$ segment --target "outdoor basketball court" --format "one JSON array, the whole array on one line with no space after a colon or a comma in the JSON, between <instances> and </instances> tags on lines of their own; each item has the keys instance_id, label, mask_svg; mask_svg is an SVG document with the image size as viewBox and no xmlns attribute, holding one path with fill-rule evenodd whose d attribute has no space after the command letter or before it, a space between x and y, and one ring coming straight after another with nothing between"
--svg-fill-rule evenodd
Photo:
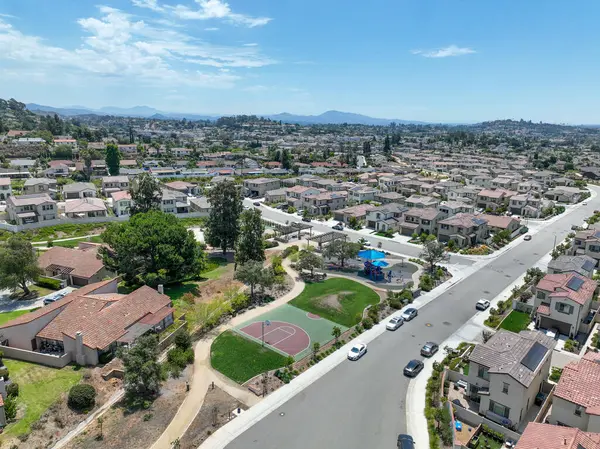
<instances>
[{"instance_id":1,"label":"outdoor basketball court","mask_svg":"<svg viewBox=\"0 0 600 449\"><path fill-rule=\"evenodd\" d=\"M244 323L234 328L234 332L262 345L264 331L264 344L271 349L286 356L290 355L298 360L311 353L313 342L318 342L323 345L333 339L331 334L334 326L339 326L343 332L348 329L330 321L287 304L285 304L252 320Z\"/></svg>"}]
</instances>

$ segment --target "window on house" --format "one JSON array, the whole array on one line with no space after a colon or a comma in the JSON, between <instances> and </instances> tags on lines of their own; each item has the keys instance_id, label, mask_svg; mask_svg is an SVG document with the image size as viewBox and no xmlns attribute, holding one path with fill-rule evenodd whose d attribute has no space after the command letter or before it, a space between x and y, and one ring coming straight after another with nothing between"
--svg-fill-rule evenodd
<instances>
[{"instance_id":1,"label":"window on house","mask_svg":"<svg viewBox=\"0 0 600 449\"><path fill-rule=\"evenodd\" d=\"M538 299L545 299L545 293L542 291L537 291L537 295L536 295Z\"/></svg>"},{"instance_id":2,"label":"window on house","mask_svg":"<svg viewBox=\"0 0 600 449\"><path fill-rule=\"evenodd\" d=\"M501 416L505 418L509 418L510 412L510 408L503 405L494 401L490 400L489 406L489 410L497 415Z\"/></svg>"},{"instance_id":3,"label":"window on house","mask_svg":"<svg viewBox=\"0 0 600 449\"><path fill-rule=\"evenodd\" d=\"M508 393L509 388L509 384L504 382L503 385L502 392L506 394Z\"/></svg>"},{"instance_id":4,"label":"window on house","mask_svg":"<svg viewBox=\"0 0 600 449\"><path fill-rule=\"evenodd\" d=\"M557 302L555 306L555 308L558 312L566 314L572 314L574 310L574 306L568 304Z\"/></svg>"},{"instance_id":5,"label":"window on house","mask_svg":"<svg viewBox=\"0 0 600 449\"><path fill-rule=\"evenodd\" d=\"M489 377L488 368L482 365L479 365L478 370L478 377L483 379L485 380L489 380Z\"/></svg>"}]
</instances>

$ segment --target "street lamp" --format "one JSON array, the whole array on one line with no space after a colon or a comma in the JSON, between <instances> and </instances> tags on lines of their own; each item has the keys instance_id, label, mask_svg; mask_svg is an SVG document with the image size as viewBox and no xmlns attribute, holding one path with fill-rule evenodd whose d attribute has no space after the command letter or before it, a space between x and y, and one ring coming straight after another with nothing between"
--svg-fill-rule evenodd
<instances>
[{"instance_id":1,"label":"street lamp","mask_svg":"<svg viewBox=\"0 0 600 449\"><path fill-rule=\"evenodd\" d=\"M262 333L262 337L261 339L262 343L262 347L264 347L264 332L265 326L269 326L271 324L270 320L266 320L261 322Z\"/></svg>"}]
</instances>

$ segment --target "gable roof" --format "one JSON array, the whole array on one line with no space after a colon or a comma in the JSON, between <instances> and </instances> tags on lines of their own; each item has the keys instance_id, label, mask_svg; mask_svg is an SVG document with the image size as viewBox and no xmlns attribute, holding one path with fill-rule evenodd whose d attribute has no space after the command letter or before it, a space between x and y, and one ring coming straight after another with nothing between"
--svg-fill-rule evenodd
<instances>
[{"instance_id":1,"label":"gable roof","mask_svg":"<svg viewBox=\"0 0 600 449\"><path fill-rule=\"evenodd\" d=\"M600 415L600 353L588 352L581 360L570 363L564 367L563 372L553 394L558 397L586 408L588 414Z\"/></svg>"},{"instance_id":2,"label":"gable roof","mask_svg":"<svg viewBox=\"0 0 600 449\"><path fill-rule=\"evenodd\" d=\"M512 217L508 216L499 216L488 214L480 214L478 217L487 221L489 226L493 228L497 228L506 229L510 226L511 223L518 220Z\"/></svg>"},{"instance_id":3,"label":"gable roof","mask_svg":"<svg viewBox=\"0 0 600 449\"><path fill-rule=\"evenodd\" d=\"M581 305L592 299L595 290L597 286L597 282L574 273L560 273L558 274L547 274L537 284L536 288L550 292L550 297L562 297L567 298Z\"/></svg>"},{"instance_id":4,"label":"gable roof","mask_svg":"<svg viewBox=\"0 0 600 449\"><path fill-rule=\"evenodd\" d=\"M585 255L561 255L548 263L548 268L562 272L575 272L584 276L593 270L596 265L596 261L592 257Z\"/></svg>"},{"instance_id":5,"label":"gable roof","mask_svg":"<svg viewBox=\"0 0 600 449\"><path fill-rule=\"evenodd\" d=\"M585 432L577 428L531 422L530 421L514 449L600 449L600 433Z\"/></svg>"},{"instance_id":6,"label":"gable roof","mask_svg":"<svg viewBox=\"0 0 600 449\"><path fill-rule=\"evenodd\" d=\"M82 213L94 211L106 211L106 206L103 200L99 198L90 197L86 198L82 198L71 200L66 201L65 206L65 213Z\"/></svg>"},{"instance_id":7,"label":"gable roof","mask_svg":"<svg viewBox=\"0 0 600 449\"><path fill-rule=\"evenodd\" d=\"M77 277L90 278L103 268L104 265L97 255L98 247L94 246L84 250L80 249L73 249L56 246L49 249L38 257L38 265L44 269L53 265L57 267L64 267L68 269L70 274Z\"/></svg>"}]
</instances>

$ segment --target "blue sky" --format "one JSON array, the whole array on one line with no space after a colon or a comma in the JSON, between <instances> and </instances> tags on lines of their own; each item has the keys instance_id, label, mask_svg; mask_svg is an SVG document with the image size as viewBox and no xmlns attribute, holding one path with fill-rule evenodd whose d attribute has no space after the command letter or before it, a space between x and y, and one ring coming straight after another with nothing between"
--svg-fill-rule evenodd
<instances>
[{"instance_id":1,"label":"blue sky","mask_svg":"<svg viewBox=\"0 0 600 449\"><path fill-rule=\"evenodd\" d=\"M0 2L0 97L55 106L83 105L89 107L146 105L167 111L226 114L237 113L265 114L283 112L317 114L333 109L388 118L450 122L464 122L508 118L565 123L600 123L600 1L594 0L571 2L550 0L504 1L460 0L228 0L117 0L77 1L7 0Z\"/></svg>"}]
</instances>

